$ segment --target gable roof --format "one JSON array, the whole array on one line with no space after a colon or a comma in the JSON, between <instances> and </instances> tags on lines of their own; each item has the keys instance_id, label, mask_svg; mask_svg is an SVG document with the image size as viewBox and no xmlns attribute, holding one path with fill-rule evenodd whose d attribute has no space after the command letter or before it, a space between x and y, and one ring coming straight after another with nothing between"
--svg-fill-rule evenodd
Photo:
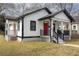
<instances>
[{"instance_id":1,"label":"gable roof","mask_svg":"<svg viewBox=\"0 0 79 59\"><path fill-rule=\"evenodd\" d=\"M60 11L53 14L52 13L47 7L45 7L34 11L32 11L30 12L22 15L18 17L8 17L10 16L5 17L6 19L14 21L18 21L19 19L31 14L37 12L41 10L46 10L48 13L48 15L43 17L37 20L42 20L46 19L51 18L60 13L60 12L64 12L66 16L70 19L71 22L74 21L73 17L70 15L66 9Z\"/></svg>"},{"instance_id":2,"label":"gable roof","mask_svg":"<svg viewBox=\"0 0 79 59\"><path fill-rule=\"evenodd\" d=\"M45 10L49 13L47 14L51 14L51 11L46 7L42 8L41 8L30 12L22 15L18 17L12 17L8 16L4 18L10 20L14 21L18 21L19 19L31 14L37 12L41 10Z\"/></svg>"},{"instance_id":3,"label":"gable roof","mask_svg":"<svg viewBox=\"0 0 79 59\"><path fill-rule=\"evenodd\" d=\"M54 17L56 15L62 12L64 12L66 16L70 19L71 22L74 21L73 17L70 15L66 9L65 9L63 10L62 10L53 14L50 14L46 16L39 19L40 20L42 20Z\"/></svg>"},{"instance_id":4,"label":"gable roof","mask_svg":"<svg viewBox=\"0 0 79 59\"><path fill-rule=\"evenodd\" d=\"M46 7L33 11L30 12L20 16L20 17L24 17L33 13L37 12L41 10L46 10L48 13L49 14L53 13Z\"/></svg>"}]
</instances>

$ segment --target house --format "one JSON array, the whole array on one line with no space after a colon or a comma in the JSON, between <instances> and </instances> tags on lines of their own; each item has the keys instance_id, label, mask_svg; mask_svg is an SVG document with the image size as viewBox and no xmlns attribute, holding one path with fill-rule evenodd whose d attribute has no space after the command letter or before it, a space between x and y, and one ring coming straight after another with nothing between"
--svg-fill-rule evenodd
<instances>
[{"instance_id":1,"label":"house","mask_svg":"<svg viewBox=\"0 0 79 59\"><path fill-rule=\"evenodd\" d=\"M49 9L45 7L46 8L42 8L31 12L23 15L19 17L15 18L16 17L5 17L6 21L5 26L5 37L7 41L9 40L13 40L15 39L19 41L25 40L27 41L36 40L34 39L38 40L38 38L42 40L45 40L49 42L54 41L58 43L62 43L64 39L69 39L67 38L71 39L71 22L75 21L74 20L71 16L67 11L68 10L64 10L66 9L60 11L53 14L52 13Z\"/></svg>"},{"instance_id":2,"label":"house","mask_svg":"<svg viewBox=\"0 0 79 59\"><path fill-rule=\"evenodd\" d=\"M78 39L79 37L79 16L74 16L74 18L75 22L72 22L72 38Z\"/></svg>"}]
</instances>

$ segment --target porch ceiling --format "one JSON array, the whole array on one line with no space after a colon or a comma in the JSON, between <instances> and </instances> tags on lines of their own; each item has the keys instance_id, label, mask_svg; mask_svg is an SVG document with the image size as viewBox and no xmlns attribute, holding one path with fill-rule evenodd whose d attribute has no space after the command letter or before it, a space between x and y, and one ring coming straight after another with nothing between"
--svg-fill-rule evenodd
<instances>
[{"instance_id":1,"label":"porch ceiling","mask_svg":"<svg viewBox=\"0 0 79 59\"><path fill-rule=\"evenodd\" d=\"M69 21L64 19L56 18L58 17L53 17L54 21L62 22L60 21L67 22L71 22Z\"/></svg>"}]
</instances>

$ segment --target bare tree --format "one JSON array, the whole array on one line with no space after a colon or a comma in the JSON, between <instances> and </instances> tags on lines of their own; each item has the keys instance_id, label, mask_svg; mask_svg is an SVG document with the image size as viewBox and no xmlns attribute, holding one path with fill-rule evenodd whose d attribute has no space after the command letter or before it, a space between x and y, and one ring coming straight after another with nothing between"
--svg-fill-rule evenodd
<instances>
[{"instance_id":1,"label":"bare tree","mask_svg":"<svg viewBox=\"0 0 79 59\"><path fill-rule=\"evenodd\" d=\"M4 4L5 3L0 3L0 15L2 11L6 9L4 6L3 8Z\"/></svg>"},{"instance_id":2,"label":"bare tree","mask_svg":"<svg viewBox=\"0 0 79 59\"><path fill-rule=\"evenodd\" d=\"M61 9L67 9L70 14L71 12L73 7L73 3L59 3L57 4L56 2L56 4L59 8L56 9L61 10L59 9L63 10Z\"/></svg>"},{"instance_id":3,"label":"bare tree","mask_svg":"<svg viewBox=\"0 0 79 59\"><path fill-rule=\"evenodd\" d=\"M5 3L3 9L2 8L1 6L1 11L5 8L5 14L12 16L15 16L13 15L17 16L21 15L30 11L34 10L45 7L49 8L53 10L52 12L56 11L57 10L58 11L62 9L67 9L70 13L72 11L73 5L72 3L39 3L41 4L37 3L26 3L28 4L23 3L17 4L19 3L15 4L17 3L8 3L10 4L6 3L6 5Z\"/></svg>"},{"instance_id":4,"label":"bare tree","mask_svg":"<svg viewBox=\"0 0 79 59\"><path fill-rule=\"evenodd\" d=\"M3 16L0 16L0 31L4 31L4 30L5 24L4 26L5 22ZM5 8L2 6L5 5L1 3L0 6L0 15L1 13Z\"/></svg>"}]
</instances>

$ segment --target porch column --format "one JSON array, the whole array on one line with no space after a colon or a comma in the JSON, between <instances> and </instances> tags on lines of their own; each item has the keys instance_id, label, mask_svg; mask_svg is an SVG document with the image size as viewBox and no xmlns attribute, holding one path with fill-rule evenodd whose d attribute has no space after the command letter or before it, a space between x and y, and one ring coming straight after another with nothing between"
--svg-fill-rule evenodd
<instances>
[{"instance_id":1,"label":"porch column","mask_svg":"<svg viewBox=\"0 0 79 59\"><path fill-rule=\"evenodd\" d=\"M56 22L55 25L55 32L57 32L58 26L58 22Z\"/></svg>"},{"instance_id":2,"label":"porch column","mask_svg":"<svg viewBox=\"0 0 79 59\"><path fill-rule=\"evenodd\" d=\"M9 35L8 37L9 33L9 23L8 19L6 19L5 28L5 40L8 41L9 41Z\"/></svg>"},{"instance_id":3,"label":"porch column","mask_svg":"<svg viewBox=\"0 0 79 59\"><path fill-rule=\"evenodd\" d=\"M52 25L53 27L53 21L54 20L50 19L50 32L49 30L50 34L49 42L51 42L52 41L53 29Z\"/></svg>"},{"instance_id":4,"label":"porch column","mask_svg":"<svg viewBox=\"0 0 79 59\"><path fill-rule=\"evenodd\" d=\"M71 27L71 23L69 21L69 40L71 40L71 34L72 28Z\"/></svg>"},{"instance_id":5,"label":"porch column","mask_svg":"<svg viewBox=\"0 0 79 59\"><path fill-rule=\"evenodd\" d=\"M63 25L64 22L61 22L61 32L64 33L64 25L63 27L64 23Z\"/></svg>"},{"instance_id":6,"label":"porch column","mask_svg":"<svg viewBox=\"0 0 79 59\"><path fill-rule=\"evenodd\" d=\"M51 21L51 38L53 35L53 18Z\"/></svg>"}]
</instances>

